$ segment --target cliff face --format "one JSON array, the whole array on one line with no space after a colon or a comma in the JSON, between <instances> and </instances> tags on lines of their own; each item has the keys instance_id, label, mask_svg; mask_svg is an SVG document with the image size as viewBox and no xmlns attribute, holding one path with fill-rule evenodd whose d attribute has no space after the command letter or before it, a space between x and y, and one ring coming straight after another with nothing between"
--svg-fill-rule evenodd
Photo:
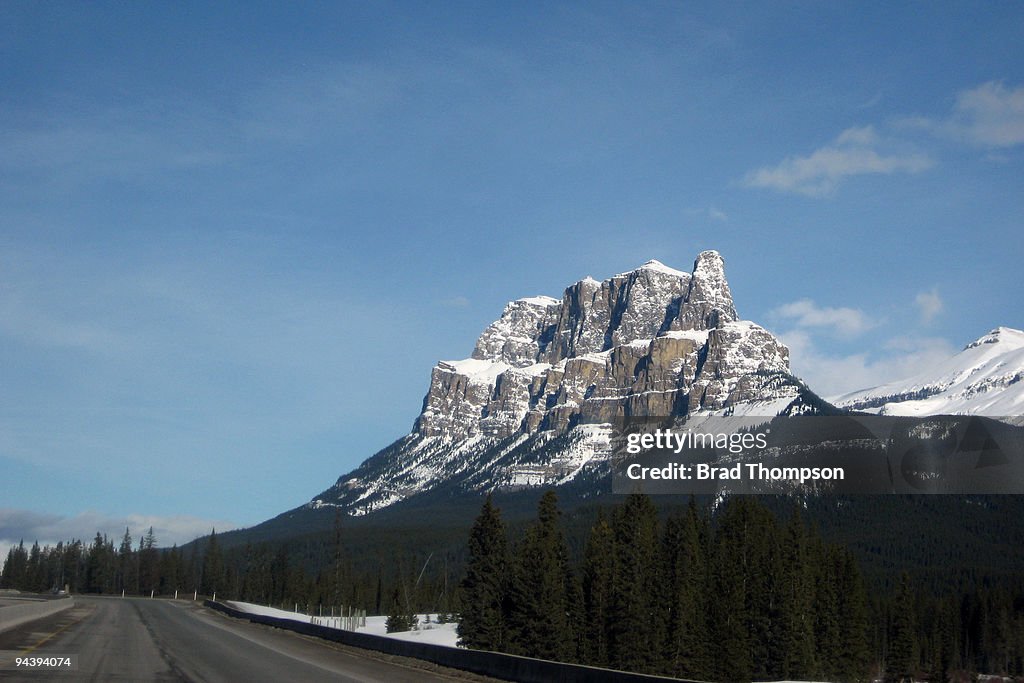
<instances>
[{"instance_id":1,"label":"cliff face","mask_svg":"<svg viewBox=\"0 0 1024 683\"><path fill-rule=\"evenodd\" d=\"M789 350L769 332L751 321L739 320L725 275L723 258L715 251L705 251L698 256L690 273L679 271L654 261L600 282L588 277L566 288L561 298L535 297L509 302L499 319L484 329L469 359L439 362L432 371L430 387L412 432L377 454L312 501L310 506L338 506L353 514L363 514L432 489L488 490L501 487L552 486L590 475L598 479L608 455L609 424L622 417L705 414L710 411L745 411L750 414L775 415L799 399L800 387L789 375Z\"/></svg>"},{"instance_id":2,"label":"cliff face","mask_svg":"<svg viewBox=\"0 0 1024 683\"><path fill-rule=\"evenodd\" d=\"M433 370L430 387L414 432L425 437L468 438L479 434L500 438L520 432L563 431L577 423L601 423L632 415L679 415L701 410L716 410L759 397L751 385L740 380L753 372L789 372L788 349L763 328L738 318L719 253L710 250L699 255L690 274L675 270L654 261L601 282L587 278L568 287L560 300L543 297L516 300L507 305L501 317L483 332L470 359L440 362Z\"/></svg>"}]
</instances>

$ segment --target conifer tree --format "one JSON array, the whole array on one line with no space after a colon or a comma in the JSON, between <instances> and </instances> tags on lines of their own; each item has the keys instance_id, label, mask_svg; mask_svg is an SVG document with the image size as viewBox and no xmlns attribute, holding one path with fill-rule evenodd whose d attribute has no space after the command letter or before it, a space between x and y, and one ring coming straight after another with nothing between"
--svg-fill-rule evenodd
<instances>
[{"instance_id":1,"label":"conifer tree","mask_svg":"<svg viewBox=\"0 0 1024 683\"><path fill-rule=\"evenodd\" d=\"M707 531L704 520L697 509L695 501L691 499L685 514L670 517L666 523L663 554L665 560L664 579L669 598L666 604L666 673L681 678L700 678L707 670L707 573L706 543Z\"/></svg>"},{"instance_id":2,"label":"conifer tree","mask_svg":"<svg viewBox=\"0 0 1024 683\"><path fill-rule=\"evenodd\" d=\"M461 614L458 627L459 643L467 648L501 651L505 643L505 606L507 594L507 571L508 559L506 533L499 509L494 506L489 494L480 513L475 521L470 534L468 547L469 555L465 577L461 583Z\"/></svg>"},{"instance_id":3,"label":"conifer tree","mask_svg":"<svg viewBox=\"0 0 1024 683\"><path fill-rule=\"evenodd\" d=\"M109 566L105 558L106 540L98 531L87 553L86 568L86 580L85 591L92 593L99 593L107 590Z\"/></svg>"},{"instance_id":4,"label":"conifer tree","mask_svg":"<svg viewBox=\"0 0 1024 683\"><path fill-rule=\"evenodd\" d=\"M610 649L610 662L613 667L631 671L646 672L660 671L665 661L660 646L664 641L664 632L660 606L660 566L657 512L649 497L640 493L629 494L623 504L614 509L612 527L615 541L612 604L609 633Z\"/></svg>"},{"instance_id":5,"label":"conifer tree","mask_svg":"<svg viewBox=\"0 0 1024 683\"><path fill-rule=\"evenodd\" d=\"M166 551L161 554L159 563L160 569L160 593L173 595L177 591L183 588L181 583L184 572L184 564L180 551L175 543L170 550Z\"/></svg>"},{"instance_id":6,"label":"conifer tree","mask_svg":"<svg viewBox=\"0 0 1024 683\"><path fill-rule=\"evenodd\" d=\"M137 555L132 549L132 537L127 526L118 553L118 579L119 588L129 594L134 594L138 593L138 572Z\"/></svg>"},{"instance_id":7,"label":"conifer tree","mask_svg":"<svg viewBox=\"0 0 1024 683\"><path fill-rule=\"evenodd\" d=\"M17 546L10 549L3 568L2 581L0 587L20 589L23 588L27 573L28 557L28 553L25 549L23 540L21 540Z\"/></svg>"},{"instance_id":8,"label":"conifer tree","mask_svg":"<svg viewBox=\"0 0 1024 683\"><path fill-rule=\"evenodd\" d=\"M147 594L160 588L160 554L156 546L156 539L152 525L143 538L138 556L139 576L139 588L142 593Z\"/></svg>"},{"instance_id":9,"label":"conifer tree","mask_svg":"<svg viewBox=\"0 0 1024 683\"><path fill-rule=\"evenodd\" d=\"M815 620L814 607L815 587L811 545L798 509L794 508L783 537L783 546L781 623L782 633L780 640L782 659L781 676L788 678L810 677L815 671Z\"/></svg>"},{"instance_id":10,"label":"conifer tree","mask_svg":"<svg viewBox=\"0 0 1024 683\"><path fill-rule=\"evenodd\" d=\"M712 591L715 597L709 610L715 647L713 658L716 663L715 678L728 681L744 681L765 676L771 662L769 655L773 650L771 639L777 618L772 609L777 607L776 584L772 554L775 543L774 521L769 512L753 500L742 496L730 500L722 513L714 542L714 553Z\"/></svg>"},{"instance_id":11,"label":"conifer tree","mask_svg":"<svg viewBox=\"0 0 1024 683\"><path fill-rule=\"evenodd\" d=\"M29 553L24 582L23 583L22 590L33 592L41 592L46 590L46 583L45 568L43 562L42 551L37 541L35 541Z\"/></svg>"},{"instance_id":12,"label":"conifer tree","mask_svg":"<svg viewBox=\"0 0 1024 683\"><path fill-rule=\"evenodd\" d=\"M411 612L407 604L401 597L399 587L395 587L392 597L392 606L385 624L387 633L410 631L415 627L418 622L418 617Z\"/></svg>"},{"instance_id":13,"label":"conifer tree","mask_svg":"<svg viewBox=\"0 0 1024 683\"><path fill-rule=\"evenodd\" d=\"M870 651L868 643L868 617L867 598L860 572L855 559L849 551L841 550L839 554L839 609L840 643L839 654L836 661L835 678L842 681L859 681L868 680L870 660Z\"/></svg>"},{"instance_id":14,"label":"conifer tree","mask_svg":"<svg viewBox=\"0 0 1024 683\"><path fill-rule=\"evenodd\" d=\"M837 570L837 550L816 538L813 545L814 564L816 568L815 577L815 626L817 657L817 672L824 677L833 677L839 666L839 659L842 647L839 608L841 592Z\"/></svg>"},{"instance_id":15,"label":"conifer tree","mask_svg":"<svg viewBox=\"0 0 1024 683\"><path fill-rule=\"evenodd\" d=\"M897 680L912 680L918 664L917 622L911 581L908 572L903 572L893 601L887 670L891 677Z\"/></svg>"},{"instance_id":16,"label":"conifer tree","mask_svg":"<svg viewBox=\"0 0 1024 683\"><path fill-rule=\"evenodd\" d=\"M378 570L376 582L375 597L375 614L380 614L382 610L383 592L383 569L382 565L378 565Z\"/></svg>"},{"instance_id":17,"label":"conifer tree","mask_svg":"<svg viewBox=\"0 0 1024 683\"><path fill-rule=\"evenodd\" d=\"M200 593L210 596L219 591L222 597L226 597L227 579L223 557L217 537L215 529L213 529L207 543L202 565L202 576L200 588Z\"/></svg>"},{"instance_id":18,"label":"conifer tree","mask_svg":"<svg viewBox=\"0 0 1024 683\"><path fill-rule=\"evenodd\" d=\"M609 665L609 626L612 607L613 578L615 558L614 534L603 510L599 510L596 520L591 530L586 544L582 574L582 585L584 605L584 624L582 661L586 664L605 667Z\"/></svg>"},{"instance_id":19,"label":"conifer tree","mask_svg":"<svg viewBox=\"0 0 1024 683\"><path fill-rule=\"evenodd\" d=\"M539 502L537 522L527 529L525 537L516 549L510 586L506 652L556 661L568 661L574 654L574 635L571 627L569 599L572 588L572 581L568 565L568 553L559 524L559 513L555 491L547 491Z\"/></svg>"}]
</instances>

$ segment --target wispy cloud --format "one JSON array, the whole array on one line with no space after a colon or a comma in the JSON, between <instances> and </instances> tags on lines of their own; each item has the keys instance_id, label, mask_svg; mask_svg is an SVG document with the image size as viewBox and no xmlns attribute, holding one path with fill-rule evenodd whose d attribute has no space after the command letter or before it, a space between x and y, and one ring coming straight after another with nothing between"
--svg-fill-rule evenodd
<instances>
[{"instance_id":1,"label":"wispy cloud","mask_svg":"<svg viewBox=\"0 0 1024 683\"><path fill-rule=\"evenodd\" d=\"M790 348L793 372L807 382L810 387L823 396L830 397L911 377L932 367L953 355L956 349L943 338L917 336L900 336L889 339L881 345L881 353L858 352L847 354L831 352L804 330L793 330L779 335Z\"/></svg>"},{"instance_id":2,"label":"wispy cloud","mask_svg":"<svg viewBox=\"0 0 1024 683\"><path fill-rule=\"evenodd\" d=\"M783 329L777 334L789 346L793 372L822 396L833 396L906 378L924 371L952 355L956 350L947 340L912 331L890 336L884 334L888 327L883 324L883 318L857 308L820 306L810 299L803 299L777 307L769 312L769 317L781 322ZM907 300L898 313L902 320L912 320L912 311L916 308L922 324L927 324L943 310L943 302L937 290L919 293L912 301ZM867 344L858 336L870 330L874 330Z\"/></svg>"},{"instance_id":3,"label":"wispy cloud","mask_svg":"<svg viewBox=\"0 0 1024 683\"><path fill-rule=\"evenodd\" d=\"M783 319L799 328L813 328L824 329L841 336L856 336L874 327L876 323L870 320L866 314L858 309L843 307L836 308L819 306L809 299L802 299L797 301L783 305L769 312L770 316Z\"/></svg>"},{"instance_id":4,"label":"wispy cloud","mask_svg":"<svg viewBox=\"0 0 1024 683\"><path fill-rule=\"evenodd\" d=\"M705 208L689 208L684 211L685 215L689 217L694 217L706 219L712 221L723 223L728 222L729 218L728 214L724 211L714 206L710 206Z\"/></svg>"},{"instance_id":5,"label":"wispy cloud","mask_svg":"<svg viewBox=\"0 0 1024 683\"><path fill-rule=\"evenodd\" d=\"M927 324L931 322L944 309L944 303L936 288L930 291L919 293L915 299L915 303L918 307L922 323Z\"/></svg>"},{"instance_id":6,"label":"wispy cloud","mask_svg":"<svg viewBox=\"0 0 1024 683\"><path fill-rule=\"evenodd\" d=\"M921 117L905 119L899 123L905 126L923 129L939 136L993 149L1013 147L1024 143L1024 86L1008 87L999 81L991 81L958 93L954 107L947 117L940 119Z\"/></svg>"},{"instance_id":7,"label":"wispy cloud","mask_svg":"<svg viewBox=\"0 0 1024 683\"><path fill-rule=\"evenodd\" d=\"M428 82L428 66L400 68L324 63L302 72L267 76L245 91L226 90L223 102L172 93L125 103L98 105L88 98L62 92L69 106L37 110L26 108L16 116L0 118L0 171L31 178L33 183L44 183L48 192L67 191L109 180L138 182L143 179L153 182L167 176L215 169L223 173L253 172L256 162L286 150L303 151L342 140L350 142L379 126L379 111L400 96L402 81Z\"/></svg>"},{"instance_id":8,"label":"wispy cloud","mask_svg":"<svg viewBox=\"0 0 1024 683\"><path fill-rule=\"evenodd\" d=\"M873 174L918 173L931 167L934 163L923 154L905 152L885 154L876 149L880 144L879 137L872 126L851 128L844 131L830 144L816 150L809 155L801 157L790 157L774 166L760 168L748 174L743 181L746 186L800 194L815 197L826 196L834 192L839 183L848 177Z\"/></svg>"}]
</instances>

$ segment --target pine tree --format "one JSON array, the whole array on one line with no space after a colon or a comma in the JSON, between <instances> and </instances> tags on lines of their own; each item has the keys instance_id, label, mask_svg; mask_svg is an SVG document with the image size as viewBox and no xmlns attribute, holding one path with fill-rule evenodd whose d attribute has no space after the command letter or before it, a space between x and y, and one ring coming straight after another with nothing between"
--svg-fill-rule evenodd
<instances>
[{"instance_id":1,"label":"pine tree","mask_svg":"<svg viewBox=\"0 0 1024 683\"><path fill-rule=\"evenodd\" d=\"M702 677L707 669L707 625L706 612L707 582L706 549L707 531L704 520L697 509L693 498L684 514L671 517L666 523L663 554L665 559L664 579L669 598L666 605L666 641L667 665L665 672L673 676L692 679Z\"/></svg>"},{"instance_id":2,"label":"pine tree","mask_svg":"<svg viewBox=\"0 0 1024 683\"><path fill-rule=\"evenodd\" d=\"M507 624L506 650L514 654L566 662L573 654L574 635L572 631L569 612L569 598L572 581L568 566L568 552L558 522L557 495L552 491L547 491L539 502L537 523L528 528L525 537L516 549L510 588L510 606Z\"/></svg>"},{"instance_id":3,"label":"pine tree","mask_svg":"<svg viewBox=\"0 0 1024 683\"><path fill-rule=\"evenodd\" d=\"M176 544L171 549L161 554L159 565L160 565L160 592L166 594L173 594L182 588L181 582L184 574L184 566L181 554Z\"/></svg>"},{"instance_id":4,"label":"pine tree","mask_svg":"<svg viewBox=\"0 0 1024 683\"><path fill-rule=\"evenodd\" d=\"M782 634L780 640L782 659L781 676L787 678L807 678L815 673L815 619L814 602L815 592L814 569L812 562L812 549L798 509L794 509L783 537L783 555L781 605L781 622Z\"/></svg>"},{"instance_id":5,"label":"pine tree","mask_svg":"<svg viewBox=\"0 0 1024 683\"><path fill-rule=\"evenodd\" d=\"M3 568L2 581L0 587L20 589L24 587L27 575L28 553L25 549L23 540L21 540L17 546L10 549Z\"/></svg>"},{"instance_id":6,"label":"pine tree","mask_svg":"<svg viewBox=\"0 0 1024 683\"><path fill-rule=\"evenodd\" d=\"M603 510L599 510L596 521L590 532L585 550L582 583L584 606L584 631L582 660L585 664L604 667L609 665L609 626L611 617L614 565L614 536L612 528L604 514Z\"/></svg>"},{"instance_id":7,"label":"pine tree","mask_svg":"<svg viewBox=\"0 0 1024 683\"><path fill-rule=\"evenodd\" d=\"M508 559L506 533L500 513L488 496L471 530L468 547L469 555L465 577L461 583L461 614L458 627L459 643L467 648L501 651L505 643L505 603L507 595L507 573Z\"/></svg>"},{"instance_id":8,"label":"pine tree","mask_svg":"<svg viewBox=\"0 0 1024 683\"><path fill-rule=\"evenodd\" d=\"M612 526L615 544L612 601L609 634L610 663L615 668L640 672L660 671L663 667L664 657L660 646L664 641L664 632L660 606L661 585L657 511L647 495L635 493L629 495L623 504L614 510Z\"/></svg>"},{"instance_id":9,"label":"pine tree","mask_svg":"<svg viewBox=\"0 0 1024 683\"><path fill-rule=\"evenodd\" d=\"M101 593L107 589L108 579L107 575L108 569L105 556L106 540L98 531L87 554L85 591L92 593Z\"/></svg>"},{"instance_id":10,"label":"pine tree","mask_svg":"<svg viewBox=\"0 0 1024 683\"><path fill-rule=\"evenodd\" d=\"M160 554L156 546L156 539L152 525L143 538L138 560L139 568L139 586L142 593L147 594L160 588Z\"/></svg>"},{"instance_id":11,"label":"pine tree","mask_svg":"<svg viewBox=\"0 0 1024 683\"><path fill-rule=\"evenodd\" d=\"M382 565L378 565L378 569L375 593L375 614L379 615L382 611L383 593L383 569Z\"/></svg>"},{"instance_id":12,"label":"pine tree","mask_svg":"<svg viewBox=\"0 0 1024 683\"><path fill-rule=\"evenodd\" d=\"M138 568L137 555L132 549L132 537L127 526L118 551L118 588L129 594L138 594Z\"/></svg>"},{"instance_id":13,"label":"pine tree","mask_svg":"<svg viewBox=\"0 0 1024 683\"><path fill-rule=\"evenodd\" d=\"M819 539L814 539L813 550L814 563L816 567L815 584L815 626L817 657L817 669L821 677L834 677L839 667L839 659L842 651L841 628L839 609L841 590L837 569L837 550L825 544Z\"/></svg>"},{"instance_id":14,"label":"pine tree","mask_svg":"<svg viewBox=\"0 0 1024 683\"><path fill-rule=\"evenodd\" d=\"M275 553L270 565L270 575L271 593L270 602L273 604L286 603L289 598L289 578L291 574L291 569L286 547L284 545L280 545Z\"/></svg>"},{"instance_id":15,"label":"pine tree","mask_svg":"<svg viewBox=\"0 0 1024 683\"><path fill-rule=\"evenodd\" d=\"M898 680L912 680L918 664L917 620L914 605L914 597L908 572L902 573L893 604L887 668L889 675Z\"/></svg>"},{"instance_id":16,"label":"pine tree","mask_svg":"<svg viewBox=\"0 0 1024 683\"><path fill-rule=\"evenodd\" d=\"M201 594L212 596L220 590L222 597L226 597L227 579L223 557L217 537L215 529L213 529L208 539L202 565L202 577L199 590Z\"/></svg>"},{"instance_id":17,"label":"pine tree","mask_svg":"<svg viewBox=\"0 0 1024 683\"><path fill-rule=\"evenodd\" d=\"M392 598L392 606L385 624L387 633L410 631L415 627L418 622L418 617L412 613L401 597L399 589L395 587Z\"/></svg>"},{"instance_id":18,"label":"pine tree","mask_svg":"<svg viewBox=\"0 0 1024 683\"><path fill-rule=\"evenodd\" d=\"M20 589L31 592L42 592L47 589L43 553L39 546L38 541L35 541L29 553L24 582Z\"/></svg>"},{"instance_id":19,"label":"pine tree","mask_svg":"<svg viewBox=\"0 0 1024 683\"><path fill-rule=\"evenodd\" d=\"M718 667L713 677L727 681L745 681L764 676L771 662L769 654L774 649L771 639L777 616L772 610L777 604L777 578L771 552L776 545L774 521L769 512L752 499L743 496L731 499L722 513L714 540L712 593L715 597L710 610L714 648L713 659Z\"/></svg>"},{"instance_id":20,"label":"pine tree","mask_svg":"<svg viewBox=\"0 0 1024 683\"><path fill-rule=\"evenodd\" d=\"M855 559L849 551L843 550L839 552L839 603L840 647L835 674L836 679L843 681L862 681L869 679L870 652L868 641L868 619L867 598L860 572Z\"/></svg>"}]
</instances>

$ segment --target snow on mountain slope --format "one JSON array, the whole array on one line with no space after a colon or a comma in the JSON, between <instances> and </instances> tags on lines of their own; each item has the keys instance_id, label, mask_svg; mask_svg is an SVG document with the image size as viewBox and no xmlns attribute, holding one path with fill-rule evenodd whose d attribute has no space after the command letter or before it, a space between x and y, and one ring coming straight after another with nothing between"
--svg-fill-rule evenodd
<instances>
[{"instance_id":1,"label":"snow on mountain slope","mask_svg":"<svg viewBox=\"0 0 1024 683\"><path fill-rule=\"evenodd\" d=\"M588 276L565 289L561 299L537 296L513 300L479 338L470 359L440 361L432 370L430 387L412 432L372 457L310 502L311 507L338 506L355 515L366 514L426 491L453 488L465 491L561 485L607 468L612 424L627 417L703 415L775 415L814 408L804 401L810 392L789 374L789 350L762 326L739 318L724 271L724 260L715 250L699 253L690 272L679 271L654 260L600 282Z\"/></svg>"},{"instance_id":2,"label":"snow on mountain slope","mask_svg":"<svg viewBox=\"0 0 1024 683\"><path fill-rule=\"evenodd\" d=\"M995 417L1016 417L1024 413L1024 331L1006 327L999 327L967 346L959 353L928 371L907 379L830 398L835 405L850 409L888 415L906 415L971 414Z\"/></svg>"}]
</instances>

